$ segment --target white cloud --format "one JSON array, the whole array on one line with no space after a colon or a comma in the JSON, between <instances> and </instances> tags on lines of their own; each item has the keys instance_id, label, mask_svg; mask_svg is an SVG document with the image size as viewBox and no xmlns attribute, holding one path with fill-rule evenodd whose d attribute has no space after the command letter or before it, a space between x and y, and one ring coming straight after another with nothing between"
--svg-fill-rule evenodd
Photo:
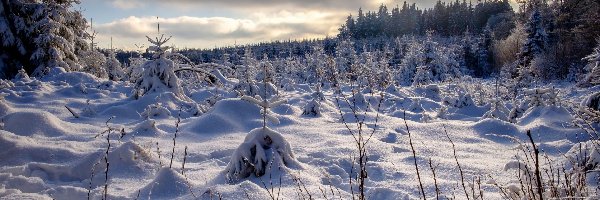
<instances>
[{"instance_id":1,"label":"white cloud","mask_svg":"<svg viewBox=\"0 0 600 200\"><path fill-rule=\"evenodd\" d=\"M137 0L111 0L110 3L114 6L121 9L131 9L141 7L143 6L143 3Z\"/></svg>"},{"instance_id":2,"label":"white cloud","mask_svg":"<svg viewBox=\"0 0 600 200\"><path fill-rule=\"evenodd\" d=\"M196 47L207 48L217 46L252 43L263 41L311 38L337 35L337 28L344 19L345 13L329 13L316 11L298 12L281 11L277 13L255 13L247 18L209 17L197 17L183 16L170 18L140 17L132 16L107 23L97 25L96 29L101 43L112 36L119 48L119 42L123 48L132 48L133 44L143 42L145 35L154 36L157 31L157 23L160 23L161 33L173 36L174 45L181 47Z\"/></svg>"}]
</instances>

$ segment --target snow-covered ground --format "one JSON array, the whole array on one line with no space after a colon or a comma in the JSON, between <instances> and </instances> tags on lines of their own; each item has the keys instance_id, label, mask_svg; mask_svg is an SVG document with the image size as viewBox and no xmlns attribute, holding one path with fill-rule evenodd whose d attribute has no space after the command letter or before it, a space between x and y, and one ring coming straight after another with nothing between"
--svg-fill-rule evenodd
<instances>
[{"instance_id":1,"label":"snow-covered ground","mask_svg":"<svg viewBox=\"0 0 600 200\"><path fill-rule=\"evenodd\" d=\"M265 176L230 179L226 170L236 150L252 130L262 127L261 107L240 98L227 86L185 90L186 95L203 107L184 101L172 93L149 93L137 99L132 97L134 84L99 80L84 72L53 73L42 80L25 80L3 85L4 100L0 102L0 114L3 123L0 132L0 199L102 199L106 188L109 199L267 199L280 197L287 199L351 199L349 173L356 173L351 157L357 155L354 139L341 119L333 89L323 89L324 101L315 100L315 86L295 85L279 92L288 102L271 109L271 116L278 119L278 124L267 122L270 129L282 135L290 144L295 162L280 162L279 158L268 161ZM511 183L518 183L517 174L512 168L517 154L523 156L521 147L528 144L527 130L531 130L534 139L541 151L556 163L564 162L566 154L574 145L591 137L574 124L565 102L578 102L599 88L579 89L567 84L558 85L560 100L555 106L540 106L529 109L514 123L492 118L482 118L492 107L484 99L458 92L456 84L440 84L439 86L390 88L384 92L384 98L378 110L379 94L373 95L365 91L353 97L358 107L369 111L356 114L366 119L363 128L368 135L375 130L367 146L367 165L366 196L370 199L417 199L421 196L407 131L403 119L405 111L425 192L428 198L436 198L436 181L442 197L466 199L450 138L456 146L456 156L463 172L468 195L483 193L483 199L502 199L496 183L506 188ZM343 116L351 130L357 130L354 116L342 98L341 103ZM217 93L223 97L213 105L203 103ZM492 82L484 81L482 87L493 90ZM590 178L588 188L594 194L594 179ZM435 181L429 163L430 158L435 171ZM272 147L264 153L272 158ZM314 104L318 104L318 114L314 112ZM350 94L350 88L343 88L346 94ZM443 106L446 112L438 114ZM106 160L110 164L106 173ZM175 147L173 139L176 132Z\"/></svg>"}]
</instances>

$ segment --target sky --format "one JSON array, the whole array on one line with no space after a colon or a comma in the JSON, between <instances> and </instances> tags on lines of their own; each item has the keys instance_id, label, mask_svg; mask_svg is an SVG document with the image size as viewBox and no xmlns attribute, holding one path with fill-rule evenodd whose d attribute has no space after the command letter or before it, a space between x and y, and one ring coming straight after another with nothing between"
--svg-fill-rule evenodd
<instances>
[{"instance_id":1,"label":"sky","mask_svg":"<svg viewBox=\"0 0 600 200\"><path fill-rule=\"evenodd\" d=\"M88 22L92 20L93 29L97 34L96 40L100 48L110 48L112 36L113 48L132 50L141 50L138 46L149 46L145 36L154 37L158 36L157 23L160 23L160 33L173 37L168 44L180 48L211 48L281 40L295 40L330 37L337 36L338 28L349 14L355 15L358 9L369 10L376 10L379 5L384 4L389 8L401 5L403 1L397 0L81 0L81 4L74 7L82 11ZM436 0L407 0L408 3L416 3L419 8L427 8L432 7Z\"/></svg>"}]
</instances>

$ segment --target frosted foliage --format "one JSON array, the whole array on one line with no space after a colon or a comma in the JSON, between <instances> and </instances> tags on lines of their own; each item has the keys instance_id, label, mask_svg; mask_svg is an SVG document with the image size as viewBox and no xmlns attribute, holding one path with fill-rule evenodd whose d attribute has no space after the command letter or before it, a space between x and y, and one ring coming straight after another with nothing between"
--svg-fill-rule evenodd
<instances>
[{"instance_id":1,"label":"frosted foliage","mask_svg":"<svg viewBox=\"0 0 600 200\"><path fill-rule=\"evenodd\" d=\"M153 59L148 61L142 65L143 71L141 76L137 80L135 84L134 97L138 98L148 93L158 93L171 92L181 100L186 101L193 101L188 97L186 96L175 73L176 65L173 61L166 57L171 53L167 51L171 48L169 46L161 46L170 40L162 36L160 38L152 39L147 37L149 42L154 45L148 48L149 51L154 52Z\"/></svg>"},{"instance_id":2,"label":"frosted foliage","mask_svg":"<svg viewBox=\"0 0 600 200\"><path fill-rule=\"evenodd\" d=\"M31 28L31 32L35 32L39 33L33 40L37 48L33 52L30 59L37 62L38 66L33 72L33 75L38 76L45 75L50 68L61 67L68 71L75 71L81 68L76 52L76 42L81 39L81 32L86 26L79 13L70 10L69 7L50 0L46 6L38 6L32 16L34 22ZM68 26L71 24L78 24L74 26Z\"/></svg>"},{"instance_id":3,"label":"frosted foliage","mask_svg":"<svg viewBox=\"0 0 600 200\"><path fill-rule=\"evenodd\" d=\"M465 92L459 91L460 92L457 98L450 97L446 97L442 100L444 104L450 106L458 108L461 108L470 106L475 105L471 95Z\"/></svg>"},{"instance_id":4,"label":"frosted foliage","mask_svg":"<svg viewBox=\"0 0 600 200\"><path fill-rule=\"evenodd\" d=\"M592 141L588 141L586 142L582 142L573 146L565 155L571 162L567 162L567 169L578 170L585 172L589 172L597 170L600 170L600 143Z\"/></svg>"},{"instance_id":5,"label":"frosted foliage","mask_svg":"<svg viewBox=\"0 0 600 200\"><path fill-rule=\"evenodd\" d=\"M18 72L18 73L14 78L15 81L20 81L27 82L31 81L31 80L26 71L24 70L26 69L20 69Z\"/></svg>"},{"instance_id":6,"label":"frosted foliage","mask_svg":"<svg viewBox=\"0 0 600 200\"><path fill-rule=\"evenodd\" d=\"M148 93L154 93L171 92L183 100L188 100L189 98L184 94L183 90L179 84L179 81L174 71L174 62L168 59L164 58L158 58L158 59L149 61L145 63L142 67L144 70L141 77L137 79L135 87L136 89L134 96L138 98Z\"/></svg>"},{"instance_id":7,"label":"frosted foliage","mask_svg":"<svg viewBox=\"0 0 600 200\"><path fill-rule=\"evenodd\" d=\"M146 119L155 118L165 118L171 116L171 112L160 103L154 103L156 104L151 104L146 107L144 111L140 114L142 118Z\"/></svg>"},{"instance_id":8,"label":"frosted foliage","mask_svg":"<svg viewBox=\"0 0 600 200\"><path fill-rule=\"evenodd\" d=\"M550 106L554 106L558 104L558 95L557 91L553 88L534 88L536 89L531 89L525 90L525 95L527 96L527 100L529 103L528 107Z\"/></svg>"},{"instance_id":9,"label":"frosted foliage","mask_svg":"<svg viewBox=\"0 0 600 200\"><path fill-rule=\"evenodd\" d=\"M10 88L15 86L15 85L12 81L4 79L0 79L0 89L6 88Z\"/></svg>"},{"instance_id":10,"label":"frosted foliage","mask_svg":"<svg viewBox=\"0 0 600 200\"><path fill-rule=\"evenodd\" d=\"M422 67L418 67L416 73L414 77L414 80L412 84L413 86L417 86L426 85L430 84L432 80L432 75L429 68L424 66L420 66Z\"/></svg>"},{"instance_id":11,"label":"frosted foliage","mask_svg":"<svg viewBox=\"0 0 600 200\"><path fill-rule=\"evenodd\" d=\"M121 64L116 57L115 53L112 50L109 54L108 58L106 61L106 69L108 73L108 77L109 79L114 81L118 81L124 78L125 78L125 74L121 65Z\"/></svg>"},{"instance_id":12,"label":"frosted foliage","mask_svg":"<svg viewBox=\"0 0 600 200\"><path fill-rule=\"evenodd\" d=\"M585 120L589 122L599 123L600 121L600 92L595 92L586 97L581 103L580 109L578 109L582 120Z\"/></svg>"},{"instance_id":13,"label":"frosted foliage","mask_svg":"<svg viewBox=\"0 0 600 200\"><path fill-rule=\"evenodd\" d=\"M128 76L131 81L135 81L139 79L141 77L144 70L143 66L148 60L142 57L138 57L136 58L134 57L129 59L130 61L130 65L124 69L124 73Z\"/></svg>"},{"instance_id":14,"label":"frosted foliage","mask_svg":"<svg viewBox=\"0 0 600 200\"><path fill-rule=\"evenodd\" d=\"M253 81L252 77L256 77L257 70L256 69L258 66L258 62L253 56L253 54L250 48L246 48L245 51L244 56L242 60L243 65L239 66L236 67L236 75L239 81L242 85Z\"/></svg>"},{"instance_id":15,"label":"frosted foliage","mask_svg":"<svg viewBox=\"0 0 600 200\"><path fill-rule=\"evenodd\" d=\"M259 64L258 69L262 69L260 70L259 70L255 77L255 80L261 80L273 83L275 75L274 72L274 68L271 62L265 57Z\"/></svg>"},{"instance_id":16,"label":"frosted foliage","mask_svg":"<svg viewBox=\"0 0 600 200\"><path fill-rule=\"evenodd\" d=\"M81 60L83 67L83 71L84 71L93 75L100 78L107 78L108 74L105 67L106 61L106 57L101 53L96 50L91 50L83 53Z\"/></svg>"},{"instance_id":17,"label":"frosted foliage","mask_svg":"<svg viewBox=\"0 0 600 200\"><path fill-rule=\"evenodd\" d=\"M257 177L263 176L267 170L268 163L276 159L278 163L282 163L284 165L295 165L298 163L292 151L290 143L286 141L281 134L268 128L260 128L252 130L245 138L244 141L233 154L229 163L226 168L227 177L230 182L249 177L253 174Z\"/></svg>"},{"instance_id":18,"label":"frosted foliage","mask_svg":"<svg viewBox=\"0 0 600 200\"><path fill-rule=\"evenodd\" d=\"M509 122L514 123L516 123L517 119L518 118L522 116L524 112L528 109L529 101L525 100L520 102L513 101L513 107L510 112L509 115Z\"/></svg>"},{"instance_id":19,"label":"frosted foliage","mask_svg":"<svg viewBox=\"0 0 600 200\"><path fill-rule=\"evenodd\" d=\"M424 60L424 56L421 52L423 51L423 46L419 43L414 41L409 44L409 48L406 54L402 60L399 73L397 73L396 80L400 85L411 85L414 76L420 64L422 64Z\"/></svg>"},{"instance_id":20,"label":"frosted foliage","mask_svg":"<svg viewBox=\"0 0 600 200\"><path fill-rule=\"evenodd\" d=\"M600 92L597 92L592 94L587 97L582 101L581 106L600 111Z\"/></svg>"},{"instance_id":21,"label":"frosted foliage","mask_svg":"<svg viewBox=\"0 0 600 200\"><path fill-rule=\"evenodd\" d=\"M320 110L321 104L317 99L313 99L313 100L306 104L306 105L304 108L302 115L311 116L319 116L321 115L321 111Z\"/></svg>"},{"instance_id":22,"label":"frosted foliage","mask_svg":"<svg viewBox=\"0 0 600 200\"><path fill-rule=\"evenodd\" d=\"M591 54L584 58L586 60L590 63L586 66L587 73L588 72L583 82L582 81L582 85L586 86L595 85L599 85L600 83L600 38L597 39L598 45Z\"/></svg>"},{"instance_id":23,"label":"frosted foliage","mask_svg":"<svg viewBox=\"0 0 600 200\"><path fill-rule=\"evenodd\" d=\"M483 117L484 118L493 118L505 121L508 121L509 119L509 114L510 112L504 104L497 98L495 99L493 99L491 103L491 109L484 114Z\"/></svg>"},{"instance_id":24,"label":"frosted foliage","mask_svg":"<svg viewBox=\"0 0 600 200\"><path fill-rule=\"evenodd\" d=\"M396 76L396 81L402 85L419 85L424 80L426 73L419 72L419 68L426 67L429 72L429 75L427 75L431 82L437 82L447 80L461 76L464 69L459 65L460 55L457 51L458 46L454 45L441 44L434 41L432 36L428 35L426 39L422 42L413 39L409 45L408 50L403 58L398 72Z\"/></svg>"},{"instance_id":25,"label":"frosted foliage","mask_svg":"<svg viewBox=\"0 0 600 200\"><path fill-rule=\"evenodd\" d=\"M352 69L352 65L354 65L356 61L356 52L354 49L354 43L349 40L344 40L340 42L340 43L336 48L337 55L335 59L336 65L337 63L337 69L335 69L340 76L342 80L342 81L346 80L348 76Z\"/></svg>"},{"instance_id":26,"label":"frosted foliage","mask_svg":"<svg viewBox=\"0 0 600 200\"><path fill-rule=\"evenodd\" d=\"M271 100L261 99L258 95L256 98L247 96L241 98L263 108L263 127L251 131L246 137L243 142L232 155L229 163L226 169L227 177L229 181L234 181L248 177L253 174L257 177L264 175L267 170L267 163L280 163L286 166L297 166L298 162L295 158L290 145L281 134L271 129L266 126L266 120L269 119L279 121L273 116L269 115L268 110L279 105L286 102L285 100L279 100L275 98Z\"/></svg>"},{"instance_id":27,"label":"frosted foliage","mask_svg":"<svg viewBox=\"0 0 600 200\"><path fill-rule=\"evenodd\" d=\"M323 47L319 46L318 46L313 49L313 52L308 55L307 56L307 68L305 71L307 75L305 75L306 82L311 83L320 83L324 82L324 78L327 59L327 55L323 53Z\"/></svg>"}]
</instances>

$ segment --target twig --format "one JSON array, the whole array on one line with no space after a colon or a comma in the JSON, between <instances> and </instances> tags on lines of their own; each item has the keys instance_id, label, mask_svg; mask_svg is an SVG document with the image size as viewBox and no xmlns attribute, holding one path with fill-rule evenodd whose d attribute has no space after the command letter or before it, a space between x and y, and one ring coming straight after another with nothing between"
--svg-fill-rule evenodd
<instances>
[{"instance_id":1,"label":"twig","mask_svg":"<svg viewBox=\"0 0 600 200\"><path fill-rule=\"evenodd\" d=\"M414 160L414 163L416 171L419 184L421 192L422 195L424 200L426 200L427 199L425 193L421 179L417 162L416 153L414 146L412 142L412 138L406 119L406 111L404 111L403 119L405 124L406 128L409 138L409 142L413 156Z\"/></svg>"},{"instance_id":2,"label":"twig","mask_svg":"<svg viewBox=\"0 0 600 200\"><path fill-rule=\"evenodd\" d=\"M432 164L432 160L433 159L429 158L429 166L433 174L434 183L435 187L436 195L436 199L439 200L439 196L440 192L437 181L435 170L434 166Z\"/></svg>"},{"instance_id":3,"label":"twig","mask_svg":"<svg viewBox=\"0 0 600 200\"><path fill-rule=\"evenodd\" d=\"M182 166L181 174L184 175L185 166L186 160L188 154L187 152L188 146L185 146L184 151L184 156Z\"/></svg>"},{"instance_id":4,"label":"twig","mask_svg":"<svg viewBox=\"0 0 600 200\"><path fill-rule=\"evenodd\" d=\"M69 107L66 105L65 104L65 108L74 116L72 117L79 118L80 118L79 114L78 114Z\"/></svg>"},{"instance_id":5,"label":"twig","mask_svg":"<svg viewBox=\"0 0 600 200\"><path fill-rule=\"evenodd\" d=\"M533 147L535 158L534 162L535 166L535 173L537 185L537 191L540 200L543 200L543 187L542 183L541 178L539 167L539 151L536 146L534 141L533 140L530 129L527 132L527 136L528 136Z\"/></svg>"},{"instance_id":6,"label":"twig","mask_svg":"<svg viewBox=\"0 0 600 200\"><path fill-rule=\"evenodd\" d=\"M464 174L460 164L457 157L455 145L451 139L449 135L445 126L446 125L443 125L444 131L447 137L452 145L453 150L453 154L459 170L461 178L461 183L465 194L467 199L469 200L470 199L465 185L464 178Z\"/></svg>"},{"instance_id":7,"label":"twig","mask_svg":"<svg viewBox=\"0 0 600 200\"><path fill-rule=\"evenodd\" d=\"M174 157L175 149L176 145L176 141L177 135L179 131L179 125L181 121L181 107L180 107L176 124L176 130L174 134L173 141L173 146L171 156L169 168L172 168L172 165Z\"/></svg>"}]
</instances>

